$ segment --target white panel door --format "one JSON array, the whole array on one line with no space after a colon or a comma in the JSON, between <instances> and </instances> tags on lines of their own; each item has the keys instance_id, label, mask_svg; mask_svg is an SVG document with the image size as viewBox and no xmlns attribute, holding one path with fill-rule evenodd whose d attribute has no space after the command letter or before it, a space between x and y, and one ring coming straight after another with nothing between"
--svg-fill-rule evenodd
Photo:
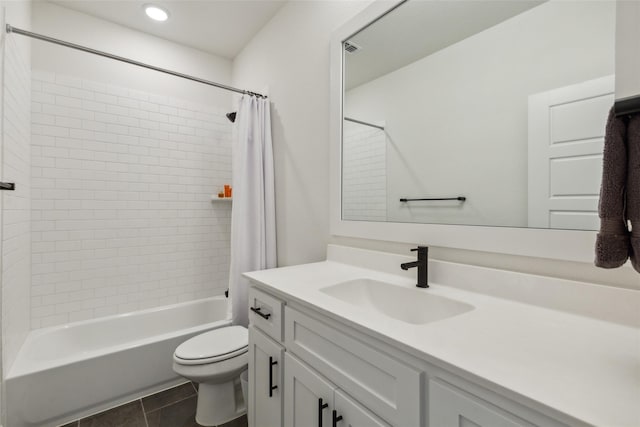
<instances>
[{"instance_id":1,"label":"white panel door","mask_svg":"<svg viewBox=\"0 0 640 427\"><path fill-rule=\"evenodd\" d=\"M609 76L529 96L528 183L528 226L538 228L596 230L600 227L597 210L602 168L602 156L606 123L608 112L614 101L614 76Z\"/></svg>"},{"instance_id":2,"label":"white panel door","mask_svg":"<svg viewBox=\"0 0 640 427\"><path fill-rule=\"evenodd\" d=\"M333 424L331 416L334 405L334 394L335 386L291 355L285 352L285 403L284 407L285 427L329 427Z\"/></svg>"},{"instance_id":3,"label":"white panel door","mask_svg":"<svg viewBox=\"0 0 640 427\"><path fill-rule=\"evenodd\" d=\"M249 427L282 427L283 401L283 364L284 348L273 341L253 326L249 326L249 361L248 418Z\"/></svg>"}]
</instances>

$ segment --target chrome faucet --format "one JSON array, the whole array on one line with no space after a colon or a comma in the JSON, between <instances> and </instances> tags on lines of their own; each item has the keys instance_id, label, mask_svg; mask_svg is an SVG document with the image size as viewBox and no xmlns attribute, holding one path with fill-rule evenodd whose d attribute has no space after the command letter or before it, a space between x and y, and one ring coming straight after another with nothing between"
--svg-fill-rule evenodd
<instances>
[{"instance_id":1,"label":"chrome faucet","mask_svg":"<svg viewBox=\"0 0 640 427\"><path fill-rule=\"evenodd\" d=\"M417 257L418 257L417 261L403 263L399 266L404 270L408 270L410 268L417 267L417 287L425 288L429 288L428 281L428 246L419 246L416 248L410 250L418 252Z\"/></svg>"}]
</instances>

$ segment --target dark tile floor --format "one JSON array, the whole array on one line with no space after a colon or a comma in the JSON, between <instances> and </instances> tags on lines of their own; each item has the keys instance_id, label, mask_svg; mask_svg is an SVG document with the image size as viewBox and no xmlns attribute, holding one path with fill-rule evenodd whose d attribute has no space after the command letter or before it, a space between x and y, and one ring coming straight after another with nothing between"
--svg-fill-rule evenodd
<instances>
[{"instance_id":1,"label":"dark tile floor","mask_svg":"<svg viewBox=\"0 0 640 427\"><path fill-rule=\"evenodd\" d=\"M191 383L187 383L123 405L95 415L67 424L61 427L199 427L195 420L197 396L197 388ZM247 417L243 416L220 427L247 427Z\"/></svg>"}]
</instances>

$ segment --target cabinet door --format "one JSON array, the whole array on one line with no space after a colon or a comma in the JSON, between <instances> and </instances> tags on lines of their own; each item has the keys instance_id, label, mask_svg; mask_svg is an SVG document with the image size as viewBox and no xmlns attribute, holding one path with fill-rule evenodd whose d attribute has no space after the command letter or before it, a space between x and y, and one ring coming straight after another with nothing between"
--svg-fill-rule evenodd
<instances>
[{"instance_id":1,"label":"cabinet door","mask_svg":"<svg viewBox=\"0 0 640 427\"><path fill-rule=\"evenodd\" d=\"M375 347L348 334L289 307L285 306L285 347L301 360L318 370L325 377L338 387L366 407L372 409L384 419L394 425L405 427L419 426L422 418L421 409L422 393L421 389L422 375L420 370L405 364Z\"/></svg>"},{"instance_id":2,"label":"cabinet door","mask_svg":"<svg viewBox=\"0 0 640 427\"><path fill-rule=\"evenodd\" d=\"M282 427L282 397L283 393L282 386L283 359L284 349L254 327L249 325L249 383L248 422L250 427Z\"/></svg>"},{"instance_id":3,"label":"cabinet door","mask_svg":"<svg viewBox=\"0 0 640 427\"><path fill-rule=\"evenodd\" d=\"M288 353L285 353L285 380L284 427L331 427L331 417L333 406L333 397L335 386L321 377L321 376Z\"/></svg>"},{"instance_id":4,"label":"cabinet door","mask_svg":"<svg viewBox=\"0 0 640 427\"><path fill-rule=\"evenodd\" d=\"M431 380L429 384L429 427L534 427L530 423L493 405L454 387Z\"/></svg>"},{"instance_id":5,"label":"cabinet door","mask_svg":"<svg viewBox=\"0 0 640 427\"><path fill-rule=\"evenodd\" d=\"M387 423L383 421L349 397L340 390L335 390L334 399L336 414L338 417L342 416L342 418L337 424L338 427L391 427Z\"/></svg>"}]
</instances>

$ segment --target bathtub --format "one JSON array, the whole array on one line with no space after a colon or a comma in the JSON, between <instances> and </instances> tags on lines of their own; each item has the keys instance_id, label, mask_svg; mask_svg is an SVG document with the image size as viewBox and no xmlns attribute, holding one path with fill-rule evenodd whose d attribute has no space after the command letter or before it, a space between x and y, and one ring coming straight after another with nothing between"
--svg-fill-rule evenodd
<instances>
[{"instance_id":1,"label":"bathtub","mask_svg":"<svg viewBox=\"0 0 640 427\"><path fill-rule=\"evenodd\" d=\"M214 297L200 300L36 330L29 334L6 378L6 403L8 427L55 426L92 414L178 384L185 381L172 371L172 355L177 345L194 335L231 324L227 317L227 300L223 297Z\"/></svg>"}]
</instances>

